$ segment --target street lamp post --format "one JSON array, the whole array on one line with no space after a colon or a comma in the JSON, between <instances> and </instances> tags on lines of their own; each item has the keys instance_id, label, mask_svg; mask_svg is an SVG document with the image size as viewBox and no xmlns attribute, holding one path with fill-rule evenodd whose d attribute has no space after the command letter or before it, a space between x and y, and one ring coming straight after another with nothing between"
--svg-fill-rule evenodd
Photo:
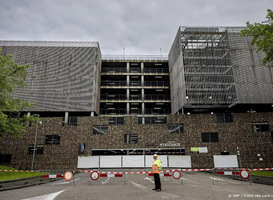
<instances>
[{"instance_id":1,"label":"street lamp post","mask_svg":"<svg viewBox=\"0 0 273 200\"><path fill-rule=\"evenodd\" d=\"M34 162L36 147L37 138L38 130L38 125L43 123L41 121L37 121L36 124L35 140L34 143L33 155L32 160L32 166L31 170L35 169L34 168Z\"/></svg>"}]
</instances>

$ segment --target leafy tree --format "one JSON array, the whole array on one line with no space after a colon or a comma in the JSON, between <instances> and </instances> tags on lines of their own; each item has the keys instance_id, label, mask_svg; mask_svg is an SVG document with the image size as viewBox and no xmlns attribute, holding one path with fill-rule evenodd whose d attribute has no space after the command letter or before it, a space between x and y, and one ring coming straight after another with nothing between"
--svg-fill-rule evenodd
<instances>
[{"instance_id":1,"label":"leafy tree","mask_svg":"<svg viewBox=\"0 0 273 200\"><path fill-rule=\"evenodd\" d=\"M19 99L14 97L14 90L20 88L27 86L24 81L27 76L27 71L28 65L23 65L21 66L14 62L12 55L4 56L0 54L0 136L2 137L5 135L11 135L15 137L20 137L25 130L27 122L33 122L39 120L38 115L29 116L25 115L21 115L21 111L26 108L29 108L33 106L33 104L29 102L24 102ZM1 54L1 48L0 51Z\"/></svg>"},{"instance_id":2,"label":"leafy tree","mask_svg":"<svg viewBox=\"0 0 273 200\"><path fill-rule=\"evenodd\" d=\"M253 36L253 38L250 44L250 49L251 51L254 45L257 47L257 51L263 50L266 54L262 61L263 65L267 65L268 63L271 67L273 63L273 11L269 9L266 11L268 12L267 17L266 15L267 20L260 23L258 23L250 24L249 21L246 23L247 29L241 31L241 36Z\"/></svg>"}]
</instances>

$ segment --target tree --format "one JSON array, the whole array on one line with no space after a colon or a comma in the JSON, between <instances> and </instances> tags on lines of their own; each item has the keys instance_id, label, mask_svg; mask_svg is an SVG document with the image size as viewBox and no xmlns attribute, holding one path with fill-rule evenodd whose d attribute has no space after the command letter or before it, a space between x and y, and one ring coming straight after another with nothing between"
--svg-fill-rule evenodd
<instances>
[{"instance_id":1,"label":"tree","mask_svg":"<svg viewBox=\"0 0 273 200\"><path fill-rule=\"evenodd\" d=\"M21 112L23 109L32 107L34 104L27 102L22 101L19 99L14 97L14 90L20 88L27 86L25 82L24 82L27 76L27 71L28 65L23 65L21 66L14 62L12 55L5 56L1 55L1 48L0 51L0 136L2 137L5 135L11 135L15 137L20 137L25 130L26 126L26 123L30 122L39 121L39 115L26 116L28 115L22 115Z\"/></svg>"},{"instance_id":2,"label":"tree","mask_svg":"<svg viewBox=\"0 0 273 200\"><path fill-rule=\"evenodd\" d=\"M267 65L268 63L271 67L273 63L273 11L269 9L266 11L268 12L267 17L266 15L267 20L260 23L258 23L250 24L249 21L246 23L247 29L241 31L241 36L253 36L253 38L250 44L250 49L251 51L254 45L257 47L257 51L263 50L266 54L262 61L263 65Z\"/></svg>"}]
</instances>

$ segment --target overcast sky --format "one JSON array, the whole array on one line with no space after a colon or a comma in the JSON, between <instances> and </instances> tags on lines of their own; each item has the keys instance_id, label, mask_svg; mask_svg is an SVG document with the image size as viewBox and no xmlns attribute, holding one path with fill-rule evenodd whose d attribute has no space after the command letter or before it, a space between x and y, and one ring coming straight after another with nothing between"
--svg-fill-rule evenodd
<instances>
[{"instance_id":1,"label":"overcast sky","mask_svg":"<svg viewBox=\"0 0 273 200\"><path fill-rule=\"evenodd\" d=\"M179 26L244 26L247 20L252 23L264 21L268 8L273 9L273 0L0 0L0 40L20 40L53 41L98 41L103 55L123 54L123 47L126 55L160 55L160 49L162 49L162 53L167 55L174 39Z\"/></svg>"}]
</instances>

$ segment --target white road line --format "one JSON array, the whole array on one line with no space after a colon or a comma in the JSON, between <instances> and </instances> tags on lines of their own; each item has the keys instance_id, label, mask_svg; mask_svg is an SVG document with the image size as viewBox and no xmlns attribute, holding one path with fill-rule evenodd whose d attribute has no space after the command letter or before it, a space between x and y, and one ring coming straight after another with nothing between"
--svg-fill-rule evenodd
<instances>
[{"instance_id":1,"label":"white road line","mask_svg":"<svg viewBox=\"0 0 273 200\"><path fill-rule=\"evenodd\" d=\"M153 194L157 196L158 198L169 199L181 198L182 197L174 194L173 194L165 192L161 192L163 191L159 192L154 192ZM139 184L134 182L130 180L131 183L136 187L140 189L145 192L150 193L152 192L152 189Z\"/></svg>"},{"instance_id":2,"label":"white road line","mask_svg":"<svg viewBox=\"0 0 273 200\"><path fill-rule=\"evenodd\" d=\"M109 182L110 178L110 177L103 182L100 183L105 184Z\"/></svg>"},{"instance_id":3,"label":"white road line","mask_svg":"<svg viewBox=\"0 0 273 200\"><path fill-rule=\"evenodd\" d=\"M58 192L45 195L41 196L33 197L34 198L22 199L23 200L54 200L54 198L58 196L58 195L66 190L67 189L60 191Z\"/></svg>"},{"instance_id":4,"label":"white road line","mask_svg":"<svg viewBox=\"0 0 273 200\"><path fill-rule=\"evenodd\" d=\"M64 184L68 184L73 183L73 181L65 181L61 182L53 183L52 185ZM78 180L81 178L78 178L74 180L74 182Z\"/></svg>"},{"instance_id":5,"label":"white road line","mask_svg":"<svg viewBox=\"0 0 273 200\"><path fill-rule=\"evenodd\" d=\"M152 181L152 179L148 177L145 177L144 180L147 180L153 183L154 185L154 181Z\"/></svg>"}]
</instances>

